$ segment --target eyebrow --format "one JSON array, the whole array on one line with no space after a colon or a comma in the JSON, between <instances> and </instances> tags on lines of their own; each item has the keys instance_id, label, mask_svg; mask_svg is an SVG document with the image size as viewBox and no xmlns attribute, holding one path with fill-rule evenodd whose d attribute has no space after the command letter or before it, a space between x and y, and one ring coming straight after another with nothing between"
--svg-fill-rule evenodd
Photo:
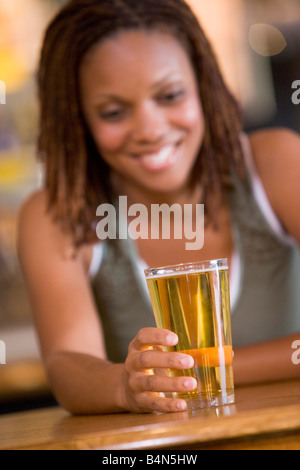
<instances>
[{"instance_id":1,"label":"eyebrow","mask_svg":"<svg viewBox=\"0 0 300 470\"><path fill-rule=\"evenodd\" d=\"M176 78L181 78L182 80L182 77L180 73L176 71L177 72L171 72L167 74L167 75L151 86L151 89L158 88L163 85L170 79L172 78L172 79Z\"/></svg>"},{"instance_id":2,"label":"eyebrow","mask_svg":"<svg viewBox=\"0 0 300 470\"><path fill-rule=\"evenodd\" d=\"M159 88L162 86L172 78L173 79L175 78L182 79L182 76L177 72L172 72L167 74L167 75L160 79L150 87L151 91ZM115 95L110 93L100 93L102 94L97 94L96 99L105 98L105 99L121 101L127 101L123 99L119 95Z\"/></svg>"}]
</instances>

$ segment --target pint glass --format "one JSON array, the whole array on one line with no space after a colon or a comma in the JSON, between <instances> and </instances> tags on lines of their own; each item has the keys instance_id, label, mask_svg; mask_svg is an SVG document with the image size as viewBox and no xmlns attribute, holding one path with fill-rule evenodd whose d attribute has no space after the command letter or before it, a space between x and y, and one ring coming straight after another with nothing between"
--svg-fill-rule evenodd
<instances>
[{"instance_id":1,"label":"pint glass","mask_svg":"<svg viewBox=\"0 0 300 470\"><path fill-rule=\"evenodd\" d=\"M194 357L194 367L187 370L171 370L167 372L172 376L186 376L196 378L198 386L195 390L185 393L174 393L172 396L186 400L188 409L226 405L234 403L233 354L232 349L231 319L230 304L228 261L224 259L196 263L182 264L167 267L146 269L145 273L157 327L170 330L177 334L179 340L177 345L167 350L184 353Z\"/></svg>"}]
</instances>

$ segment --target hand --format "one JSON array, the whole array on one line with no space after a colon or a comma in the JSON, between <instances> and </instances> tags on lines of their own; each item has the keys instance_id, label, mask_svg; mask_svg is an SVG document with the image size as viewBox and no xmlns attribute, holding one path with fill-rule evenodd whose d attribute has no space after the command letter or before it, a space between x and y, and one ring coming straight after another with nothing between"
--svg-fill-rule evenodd
<instances>
[{"instance_id":1,"label":"hand","mask_svg":"<svg viewBox=\"0 0 300 470\"><path fill-rule=\"evenodd\" d=\"M169 330L154 328L143 328L129 345L128 354L125 364L125 392L126 408L135 412L178 412L186 409L186 402L180 399L166 398L160 395L161 392L186 392L191 391L197 387L197 380L191 377L168 377L166 370L168 368L180 370L188 369L194 367L194 361L192 357L185 354L174 352L167 352L162 350L162 346L175 346L178 342L178 336Z\"/></svg>"}]
</instances>

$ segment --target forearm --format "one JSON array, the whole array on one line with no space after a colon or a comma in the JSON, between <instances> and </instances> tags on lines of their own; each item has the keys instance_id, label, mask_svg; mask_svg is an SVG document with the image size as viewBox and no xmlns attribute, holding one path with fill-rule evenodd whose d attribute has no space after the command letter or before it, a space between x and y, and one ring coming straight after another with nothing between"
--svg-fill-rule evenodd
<instances>
[{"instance_id":1,"label":"forearm","mask_svg":"<svg viewBox=\"0 0 300 470\"><path fill-rule=\"evenodd\" d=\"M300 365L293 364L292 356L295 351L292 348L293 341L300 340L300 333L295 335L264 343L235 349L234 364L235 385L240 385L252 383L267 382L296 378L300 378Z\"/></svg>"},{"instance_id":2,"label":"forearm","mask_svg":"<svg viewBox=\"0 0 300 470\"><path fill-rule=\"evenodd\" d=\"M123 364L114 364L89 355L79 353L67 352L58 352L47 361L46 366L51 386L58 402L65 408L72 413L77 414L87 414L118 413L127 411L124 398L124 380L125 372Z\"/></svg>"}]
</instances>

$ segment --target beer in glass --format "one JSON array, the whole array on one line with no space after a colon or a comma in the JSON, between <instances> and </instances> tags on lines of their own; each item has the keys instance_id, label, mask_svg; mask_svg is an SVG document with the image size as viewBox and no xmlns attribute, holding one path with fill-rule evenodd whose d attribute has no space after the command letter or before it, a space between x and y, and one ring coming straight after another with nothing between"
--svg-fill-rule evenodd
<instances>
[{"instance_id":1,"label":"beer in glass","mask_svg":"<svg viewBox=\"0 0 300 470\"><path fill-rule=\"evenodd\" d=\"M231 320L229 286L228 261L224 259L195 263L181 264L174 266L146 269L145 273L157 327L170 330L177 334L179 340L177 345L167 350L184 353L194 357L194 367L187 370L169 370L169 374L173 376L186 376L196 378L198 386L195 390L185 393L174 393L172 396L186 400L188 409L193 409L214 406L226 405L234 403L233 355L232 348Z\"/></svg>"}]
</instances>

